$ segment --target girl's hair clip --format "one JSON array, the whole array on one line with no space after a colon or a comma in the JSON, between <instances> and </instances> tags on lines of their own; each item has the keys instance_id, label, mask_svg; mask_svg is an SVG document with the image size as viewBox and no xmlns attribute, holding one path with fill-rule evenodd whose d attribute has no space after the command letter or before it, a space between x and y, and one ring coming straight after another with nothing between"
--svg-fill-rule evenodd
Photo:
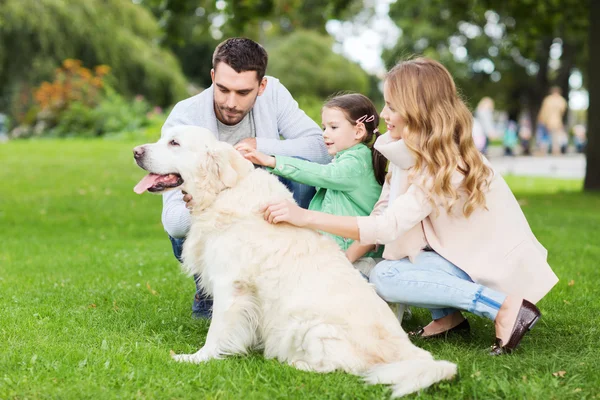
<instances>
[{"instance_id":1,"label":"girl's hair clip","mask_svg":"<svg viewBox=\"0 0 600 400\"><path fill-rule=\"evenodd\" d=\"M371 122L375 120L375 116L366 114L356 120L357 125L358 124L360 123Z\"/></svg>"}]
</instances>

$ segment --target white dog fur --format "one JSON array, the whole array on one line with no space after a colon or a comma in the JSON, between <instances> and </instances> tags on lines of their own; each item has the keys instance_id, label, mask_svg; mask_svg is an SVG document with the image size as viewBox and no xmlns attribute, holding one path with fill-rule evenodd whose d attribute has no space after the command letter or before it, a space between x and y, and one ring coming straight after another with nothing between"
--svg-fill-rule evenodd
<instances>
[{"instance_id":1,"label":"white dog fur","mask_svg":"<svg viewBox=\"0 0 600 400\"><path fill-rule=\"evenodd\" d=\"M212 319L204 346L197 353L172 355L176 361L198 363L233 354L244 354L253 348L263 348L265 358L274 358L305 371L326 372L341 370L361 376L370 384L392 384L394 397L406 395L455 376L456 365L446 361L435 361L430 353L413 345L388 306L352 266L335 242L315 231L284 224L271 225L263 219L260 207L268 202L285 199L293 201L291 193L278 179L262 169L256 169L228 144L217 141L211 132L200 127L179 126L173 128L156 143L136 147L136 151L144 153L137 161L142 168L156 174L178 173L183 179L182 189L193 196L192 225L183 249L184 268L187 273L200 275L203 289L214 298Z\"/></svg>"}]
</instances>

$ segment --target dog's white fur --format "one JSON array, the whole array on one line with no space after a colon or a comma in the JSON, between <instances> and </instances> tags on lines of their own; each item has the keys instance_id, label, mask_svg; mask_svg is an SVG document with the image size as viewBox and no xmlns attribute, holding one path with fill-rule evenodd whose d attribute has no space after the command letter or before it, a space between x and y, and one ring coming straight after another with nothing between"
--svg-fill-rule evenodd
<instances>
[{"instance_id":1,"label":"dog's white fur","mask_svg":"<svg viewBox=\"0 0 600 400\"><path fill-rule=\"evenodd\" d=\"M446 361L435 361L430 353L413 345L388 306L352 266L334 241L314 231L285 224L272 225L264 221L260 208L264 203L285 199L293 201L291 193L272 175L261 169L256 169L228 144L217 141L212 133L202 128L186 126L173 127L158 143L143 145L144 157L139 163L144 169L157 174L179 173L184 180L183 189L193 196L192 225L183 249L184 269L190 274L200 275L203 289L214 298L213 315L205 344L197 353L173 355L176 361L198 363L233 354L243 354L256 347L263 348L265 358L274 358L302 370L320 372L339 370L362 376L370 384L383 383L393 385L393 396L400 396L417 391L441 380L450 379L456 374L456 365Z\"/></svg>"}]
</instances>

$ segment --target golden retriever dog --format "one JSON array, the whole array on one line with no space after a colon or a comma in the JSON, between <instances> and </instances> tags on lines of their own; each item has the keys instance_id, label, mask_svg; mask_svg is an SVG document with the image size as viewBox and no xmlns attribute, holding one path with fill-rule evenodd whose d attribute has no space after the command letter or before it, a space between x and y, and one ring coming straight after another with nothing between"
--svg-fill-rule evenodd
<instances>
[{"instance_id":1,"label":"golden retriever dog","mask_svg":"<svg viewBox=\"0 0 600 400\"><path fill-rule=\"evenodd\" d=\"M142 145L134 148L134 157L139 166L150 173L134 189L139 193L146 191L158 193L178 186L193 196L192 224L183 249L183 268L187 273L200 275L202 288L214 298L213 314L204 346L194 354L172 354L173 359L180 362L199 363L233 354L244 354L254 348L262 348L266 358L275 358L303 371L326 372L340 370L363 377L370 384L393 384L393 396L397 397L423 389L439 381L454 378L457 367L451 362L434 360L430 353L413 345L388 306L348 260L334 241L313 230L282 224L272 225L264 220L260 208L267 202L293 199L287 188L274 176L262 169L257 169L228 144L218 141L210 131L199 127L177 126L168 131L157 143Z\"/></svg>"}]
</instances>

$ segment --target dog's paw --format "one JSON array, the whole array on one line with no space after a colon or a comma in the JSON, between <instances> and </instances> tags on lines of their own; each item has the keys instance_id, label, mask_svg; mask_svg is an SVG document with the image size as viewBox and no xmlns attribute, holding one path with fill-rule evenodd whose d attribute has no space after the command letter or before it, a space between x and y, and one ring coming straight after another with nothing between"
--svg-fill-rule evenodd
<instances>
[{"instance_id":1,"label":"dog's paw","mask_svg":"<svg viewBox=\"0 0 600 400\"><path fill-rule=\"evenodd\" d=\"M172 359L178 362L184 362L197 364L218 358L220 358L215 355L211 355L207 352L200 349L199 351L193 354L177 354L172 350L170 351L170 355Z\"/></svg>"},{"instance_id":2,"label":"dog's paw","mask_svg":"<svg viewBox=\"0 0 600 400\"><path fill-rule=\"evenodd\" d=\"M204 358L200 356L199 357L198 353L190 354L175 354L175 353L171 351L171 358L176 361L179 362L193 363L197 364L207 360L202 359Z\"/></svg>"}]
</instances>

